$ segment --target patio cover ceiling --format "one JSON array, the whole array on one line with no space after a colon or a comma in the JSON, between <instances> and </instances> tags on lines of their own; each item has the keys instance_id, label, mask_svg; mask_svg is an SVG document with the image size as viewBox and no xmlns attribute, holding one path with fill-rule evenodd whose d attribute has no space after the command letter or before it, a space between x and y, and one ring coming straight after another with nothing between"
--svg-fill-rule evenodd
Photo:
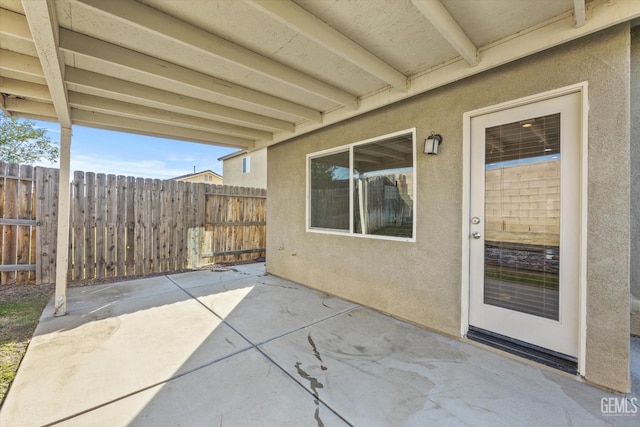
<instances>
[{"instance_id":1,"label":"patio cover ceiling","mask_svg":"<svg viewBox=\"0 0 640 427\"><path fill-rule=\"evenodd\" d=\"M482 0L142 0L114 1L92 0L0 0L0 76L1 108L10 116L56 121L68 129L74 124L252 150L271 145L484 71L640 16L640 0Z\"/></svg>"}]
</instances>

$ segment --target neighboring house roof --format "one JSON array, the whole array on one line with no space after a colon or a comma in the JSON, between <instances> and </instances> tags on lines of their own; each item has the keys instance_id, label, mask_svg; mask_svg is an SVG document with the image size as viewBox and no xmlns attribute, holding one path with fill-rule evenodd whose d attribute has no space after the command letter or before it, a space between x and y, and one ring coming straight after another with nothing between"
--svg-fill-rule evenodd
<instances>
[{"instance_id":1,"label":"neighboring house roof","mask_svg":"<svg viewBox=\"0 0 640 427\"><path fill-rule=\"evenodd\" d=\"M240 151L236 151L225 156L223 156L217 159L218 161L222 161L230 159L247 153L247 150L238 150Z\"/></svg>"},{"instance_id":2,"label":"neighboring house roof","mask_svg":"<svg viewBox=\"0 0 640 427\"><path fill-rule=\"evenodd\" d=\"M184 175L172 178L170 179L173 180L177 180L192 177L209 173L214 175L220 178L220 180L224 178L220 175L210 170L206 170L204 171L198 172Z\"/></svg>"}]
</instances>

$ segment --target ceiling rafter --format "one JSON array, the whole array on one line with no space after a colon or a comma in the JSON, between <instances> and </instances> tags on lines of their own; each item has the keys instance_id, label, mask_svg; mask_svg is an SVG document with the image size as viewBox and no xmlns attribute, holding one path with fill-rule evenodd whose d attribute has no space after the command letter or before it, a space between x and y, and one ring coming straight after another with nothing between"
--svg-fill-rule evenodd
<instances>
[{"instance_id":1,"label":"ceiling rafter","mask_svg":"<svg viewBox=\"0 0 640 427\"><path fill-rule=\"evenodd\" d=\"M305 134L329 125L340 122L398 101L411 97L483 72L505 64L599 31L640 17L640 2L634 1L610 2L606 0L594 0L590 5L590 17L582 27L576 29L573 24L574 19L572 13L560 19L553 19L545 25L536 25L531 29L522 31L516 36L509 36L482 49L482 60L474 67L469 67L465 61L458 60L413 77L410 93L401 93L388 91L383 95L379 93L361 97L361 107L356 113L341 109L325 113L323 124L304 123L296 126L296 136ZM276 134L273 141L256 141L256 148L260 148L278 143L290 139L289 135Z\"/></svg>"},{"instance_id":2,"label":"ceiling rafter","mask_svg":"<svg viewBox=\"0 0 640 427\"><path fill-rule=\"evenodd\" d=\"M268 0L246 0L251 5L284 24L309 38L379 79L402 91L406 91L408 87L408 80L406 76L382 60L298 5L289 0L274 1Z\"/></svg>"},{"instance_id":3,"label":"ceiling rafter","mask_svg":"<svg viewBox=\"0 0 640 427\"><path fill-rule=\"evenodd\" d=\"M378 80L367 78L357 90L359 106L356 111L336 105L310 108L293 96L301 91L287 91L283 84L269 85L267 78L257 79L261 89L254 91L235 82L235 77L228 77L231 82L216 78L216 63L220 63L222 72L227 72L227 61L208 61L212 67L199 73L170 56L164 61L97 40L113 37L102 31L109 31L110 25L95 25L95 39L60 28L62 45L70 33L80 52L65 51L58 45L58 58L73 61L75 66L88 68L96 72L67 67L61 70L67 96L74 92L161 110L267 131L272 137L243 143L256 148L272 145L457 81L621 23L640 18L640 1L586 0L563 0L561 8L552 13L538 10L524 18L518 5L509 6L504 16L492 16L496 24L512 18L514 31L510 34L487 30L487 44L480 47L481 60L472 68L462 56L447 61L451 51L440 36L433 40L437 58L430 61L428 47L408 66L415 74L402 78L410 83L407 91L402 92L391 86L381 88ZM0 50L0 88L8 93L0 107L11 113L5 105L7 99L14 108L26 111L32 106L35 111L15 112L16 117L41 117L51 121L51 106L57 92L49 100L42 91L47 82L32 39L29 24L16 0L0 0L5 9L0 10L2 42L4 50ZM129 21L112 19L77 0L47 0L54 5L65 4L65 21L71 18L77 31L88 33L97 20L127 25L131 31L125 30L123 38L148 33L151 52L159 52L162 45L181 46L170 40L173 31L163 38L150 31L145 33L133 29ZM385 25L384 6L379 10L338 0L332 7L332 16L349 26L349 33L361 30L363 25ZM138 122L136 133L165 136L162 129L178 133L179 139L194 140L196 130L167 124L105 114L103 127L124 130ZM310 66L328 58L337 61L324 46L299 40L300 44L281 54L296 67L295 62L308 59ZM210 25L204 21L202 29L213 32L238 31L232 24L244 19L245 3L227 2L224 9L233 20L222 22L226 17L213 16ZM176 19L197 20L196 13L216 13L205 2L184 0L187 7L175 8ZM363 73L350 74L353 68L325 68L328 81L352 81ZM418 19L414 19L401 40L418 40L413 34L425 36ZM405 29L390 27L371 39L376 43ZM393 18L407 18L417 12L411 7L393 9ZM75 113L90 123L84 111L73 108L71 112L72 123L76 123ZM264 106L262 95L271 101L288 103L285 109L279 109L283 104ZM54 45L56 26L50 22L42 28L49 27ZM281 34L269 33L278 44L286 38ZM198 135L198 142L212 143L210 136ZM260 35L272 29L251 29L251 34ZM160 4L164 0L144 0L143 4ZM75 71L83 78L70 79L67 74ZM266 14L259 25L266 27L270 21ZM481 15L485 18L493 8L488 5ZM349 13L358 13L360 18L349 20ZM478 51L474 47L469 50L471 58ZM250 3L254 5L271 2L258 0ZM286 108L297 109L297 114L288 113ZM33 0L41 8L45 0ZM306 99L321 98L304 93ZM489 34L502 34L500 41ZM202 57L203 51L188 51ZM470 11L470 22L477 18ZM16 87L16 81L21 81L24 85ZM304 27L299 35L305 37ZM55 14L44 13L54 19ZM97 5L97 0L86 0Z\"/></svg>"},{"instance_id":4,"label":"ceiling rafter","mask_svg":"<svg viewBox=\"0 0 640 427\"><path fill-rule=\"evenodd\" d=\"M53 104L24 99L12 98L5 98L5 108L12 112L33 114L54 119L58 117L54 108Z\"/></svg>"},{"instance_id":5,"label":"ceiling rafter","mask_svg":"<svg viewBox=\"0 0 640 427\"><path fill-rule=\"evenodd\" d=\"M73 123L80 125L124 132L169 138L212 145L218 145L246 149L253 148L254 142L249 139L226 135L194 129L190 129L166 124L152 122L124 117L115 116L103 113L93 112L72 108Z\"/></svg>"},{"instance_id":6,"label":"ceiling rafter","mask_svg":"<svg viewBox=\"0 0 640 427\"><path fill-rule=\"evenodd\" d=\"M296 127L293 123L229 107L155 88L76 68L66 67L65 78L68 84L76 86L78 91L85 91L85 93L97 93L105 98L120 99L124 101L196 116L217 120L227 120L251 126L293 132Z\"/></svg>"},{"instance_id":7,"label":"ceiling rafter","mask_svg":"<svg viewBox=\"0 0 640 427\"><path fill-rule=\"evenodd\" d=\"M44 78L45 77L43 69L38 58L22 54L7 50L0 50L0 69L4 70L13 71L22 74Z\"/></svg>"},{"instance_id":8,"label":"ceiling rafter","mask_svg":"<svg viewBox=\"0 0 640 427\"><path fill-rule=\"evenodd\" d=\"M193 49L217 59L222 59L241 66L247 69L303 90L309 93L340 104L351 109L358 109L358 97L325 82L240 46L141 3L134 2L92 0L79 0L84 4L118 19L135 25L164 39L176 42L189 49Z\"/></svg>"},{"instance_id":9,"label":"ceiling rafter","mask_svg":"<svg viewBox=\"0 0 640 427\"><path fill-rule=\"evenodd\" d=\"M585 0L573 0L574 6L575 26L579 28L586 24L586 4Z\"/></svg>"},{"instance_id":10,"label":"ceiling rafter","mask_svg":"<svg viewBox=\"0 0 640 427\"><path fill-rule=\"evenodd\" d=\"M124 68L168 81L173 84L179 84L192 87L210 94L222 95L265 108L286 113L317 122L322 122L322 114L318 111L308 107L232 83L182 66L149 56L81 34L60 28L60 47L65 51L115 65Z\"/></svg>"},{"instance_id":11,"label":"ceiling rafter","mask_svg":"<svg viewBox=\"0 0 640 427\"><path fill-rule=\"evenodd\" d=\"M4 77L0 77L0 93L2 93L44 101L52 102L52 98L46 85L42 85Z\"/></svg>"},{"instance_id":12,"label":"ceiling rafter","mask_svg":"<svg viewBox=\"0 0 640 427\"><path fill-rule=\"evenodd\" d=\"M5 35L24 40L30 41L32 42L33 40L29 26L25 16L6 9L0 8L0 21L3 25L0 25L0 34Z\"/></svg>"},{"instance_id":13,"label":"ceiling rafter","mask_svg":"<svg viewBox=\"0 0 640 427\"><path fill-rule=\"evenodd\" d=\"M69 92L69 103L72 107L119 116L126 117L167 124L188 128L198 129L206 131L243 137L253 139L272 139L272 133L211 120L168 111L100 97L76 92Z\"/></svg>"},{"instance_id":14,"label":"ceiling rafter","mask_svg":"<svg viewBox=\"0 0 640 427\"><path fill-rule=\"evenodd\" d=\"M465 60L471 66L476 65L479 61L479 53L478 49L465 33L464 31L446 9L438 0L410 0L414 5L430 22L449 43Z\"/></svg>"},{"instance_id":15,"label":"ceiling rafter","mask_svg":"<svg viewBox=\"0 0 640 427\"><path fill-rule=\"evenodd\" d=\"M12 112L6 109L6 96L0 94L0 110L8 117L13 117Z\"/></svg>"},{"instance_id":16,"label":"ceiling rafter","mask_svg":"<svg viewBox=\"0 0 640 427\"><path fill-rule=\"evenodd\" d=\"M58 26L54 3L46 0L23 0L22 4L31 33L51 96L58 120L63 128L71 128L71 118L69 106L67 100L67 92L63 76L63 68L64 64L58 50Z\"/></svg>"}]
</instances>

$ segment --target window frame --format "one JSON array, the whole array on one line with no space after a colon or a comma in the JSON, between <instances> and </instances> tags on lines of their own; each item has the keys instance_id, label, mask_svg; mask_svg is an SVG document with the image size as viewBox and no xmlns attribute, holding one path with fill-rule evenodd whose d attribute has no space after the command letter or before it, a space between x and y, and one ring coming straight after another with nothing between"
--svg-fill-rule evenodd
<instances>
[{"instance_id":1,"label":"window frame","mask_svg":"<svg viewBox=\"0 0 640 427\"><path fill-rule=\"evenodd\" d=\"M305 213L306 227L306 232L313 233L343 236L349 236L362 238L408 242L416 242L417 179L416 128L414 127L383 135L351 143L328 149L306 154L306 209ZM405 134L410 134L412 139L412 170L413 206L412 237L402 237L368 234L354 233L354 184L353 180L354 174L354 147L389 139ZM339 152L348 152L349 156L349 230L323 228L311 226L311 160L333 154L341 153Z\"/></svg>"}]
</instances>

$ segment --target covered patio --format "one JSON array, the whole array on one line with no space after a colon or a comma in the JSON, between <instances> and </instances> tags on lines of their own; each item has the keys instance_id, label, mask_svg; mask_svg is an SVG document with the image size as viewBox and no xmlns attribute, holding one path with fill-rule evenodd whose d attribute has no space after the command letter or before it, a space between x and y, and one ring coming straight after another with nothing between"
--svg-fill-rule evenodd
<instances>
[{"instance_id":1,"label":"covered patio","mask_svg":"<svg viewBox=\"0 0 640 427\"><path fill-rule=\"evenodd\" d=\"M53 318L53 300L46 309L0 415L1 426L60 425L176 425L371 426L478 425L637 425L636 417L606 415L603 402L622 402L625 398L585 384L565 374L498 354L480 345L442 336L358 305L265 273L264 264L249 264L219 271L205 270L102 285L69 288L68 315ZM638 397L640 343L635 338L632 370L636 390L625 399Z\"/></svg>"},{"instance_id":2,"label":"covered patio","mask_svg":"<svg viewBox=\"0 0 640 427\"><path fill-rule=\"evenodd\" d=\"M1 424L93 424L106 419L111 424L195 423L297 425L423 425L435 420L440 424L594 424L633 423L634 417L603 417L602 397L631 402L579 382L583 380L624 393L637 383L637 359L630 372L629 332L637 331L638 314L630 318L630 297L639 290L638 207L630 204L638 193L638 92L640 2L632 0L562 0L461 2L450 0L346 1L322 2L310 0L198 1L0 0L0 108L9 116L59 122L61 151L56 251L56 295L44 315L1 416ZM205 271L143 279L138 282L67 289L69 194L69 174L73 126L85 126L237 148L249 152L267 147L269 191L267 253L269 275L249 266L226 272ZM577 182L562 194L580 195L564 206L580 207L562 223L578 225L568 259L574 272L569 279L566 316L572 347L565 355L575 364L579 379L511 359L465 341L471 326L484 326L470 317L470 291L484 285L470 265L481 265L484 245L484 213L472 213L471 176L472 143L471 119L577 93L575 115L569 167ZM400 157L412 165L415 212L410 239L356 235L353 202L342 210L349 226L339 232L309 223L310 160L331 152L352 153L373 140L386 142L381 154L360 153L371 164ZM385 145L396 131L410 134L408 158ZM444 150L436 157L423 153L423 142L436 132L445 136ZM555 352L557 348L518 334L502 334ZM420 326L405 324L364 307L374 308ZM358 302L361 306L330 297L322 291ZM521 328L547 334L548 328ZM314 291L273 275L303 283ZM555 202L543 197L544 209Z\"/></svg>"}]
</instances>

